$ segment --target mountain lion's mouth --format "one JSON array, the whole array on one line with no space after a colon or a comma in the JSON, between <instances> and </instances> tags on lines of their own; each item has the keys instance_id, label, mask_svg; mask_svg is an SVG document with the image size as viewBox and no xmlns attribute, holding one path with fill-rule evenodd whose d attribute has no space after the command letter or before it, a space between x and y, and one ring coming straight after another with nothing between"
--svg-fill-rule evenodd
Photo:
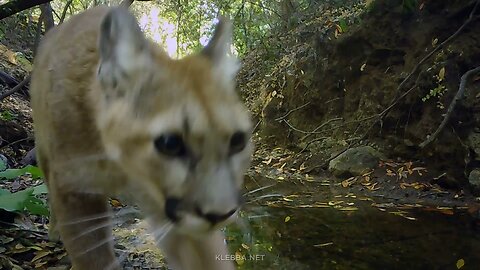
<instances>
[{"instance_id":1,"label":"mountain lion's mouth","mask_svg":"<svg viewBox=\"0 0 480 270\"><path fill-rule=\"evenodd\" d=\"M203 231L207 231L219 228L225 226L231 219L235 218L236 214L238 210L237 208L231 210L224 213L208 212L206 213L202 211L200 207L196 206L190 211L186 210L182 205L182 200L177 198L171 197L172 198L167 198L164 211L168 219L177 227L182 228L186 230L198 231L199 230Z\"/></svg>"}]
</instances>

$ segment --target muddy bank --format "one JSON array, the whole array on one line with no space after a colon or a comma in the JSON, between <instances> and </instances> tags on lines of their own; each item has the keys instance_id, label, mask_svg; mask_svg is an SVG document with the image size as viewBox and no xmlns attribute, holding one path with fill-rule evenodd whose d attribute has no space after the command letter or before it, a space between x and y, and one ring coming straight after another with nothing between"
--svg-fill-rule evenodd
<instances>
[{"instance_id":1,"label":"muddy bank","mask_svg":"<svg viewBox=\"0 0 480 270\"><path fill-rule=\"evenodd\" d=\"M442 47L414 73L401 89L397 88L424 56L457 31L468 18L474 7L475 1L424 1L410 11L402 5L403 1L378 1L367 7L353 3L347 11L339 14L318 13L304 19L305 23L285 35L271 41L283 44L278 58L257 50L245 59L245 68L239 76L239 86L259 121L258 131L272 144L286 145L297 151L309 152L318 160L325 160L354 143L373 145L391 158L425 161L440 173L446 172L444 184L452 188L468 187L467 175L480 164L477 160L479 146L476 127L480 118L476 95L479 85L474 78L469 84L466 96L457 106L447 126L435 142L425 149L421 149L417 146L435 131L458 89L460 76L480 63L480 50L478 46L480 21L475 19L456 35L449 43ZM391 110L379 122L377 115L383 112L396 98L412 88L406 97L395 101ZM252 65L267 57L272 67L260 69Z\"/></svg>"}]
</instances>

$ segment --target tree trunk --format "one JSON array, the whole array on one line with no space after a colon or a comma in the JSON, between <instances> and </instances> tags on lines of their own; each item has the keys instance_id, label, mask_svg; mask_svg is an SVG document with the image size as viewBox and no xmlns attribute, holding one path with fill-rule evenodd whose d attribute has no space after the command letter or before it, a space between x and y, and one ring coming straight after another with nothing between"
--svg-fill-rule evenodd
<instances>
[{"instance_id":1,"label":"tree trunk","mask_svg":"<svg viewBox=\"0 0 480 270\"><path fill-rule=\"evenodd\" d=\"M42 13L41 17L42 17L45 29L45 33L49 30L55 26L54 21L52 8L49 2L45 4L42 4L40 7Z\"/></svg>"}]
</instances>

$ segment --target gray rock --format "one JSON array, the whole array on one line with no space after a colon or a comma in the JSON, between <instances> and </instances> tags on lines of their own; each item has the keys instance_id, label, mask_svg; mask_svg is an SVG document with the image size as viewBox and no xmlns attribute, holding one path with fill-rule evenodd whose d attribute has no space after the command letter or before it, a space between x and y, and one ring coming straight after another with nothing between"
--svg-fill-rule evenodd
<instances>
[{"instance_id":1,"label":"gray rock","mask_svg":"<svg viewBox=\"0 0 480 270\"><path fill-rule=\"evenodd\" d=\"M359 175L377 167L380 159L385 159L384 155L379 152L375 149L369 146L362 146L358 147L349 149L334 159L330 161L329 165L329 169L335 176L340 177L354 176Z\"/></svg>"},{"instance_id":2,"label":"gray rock","mask_svg":"<svg viewBox=\"0 0 480 270\"><path fill-rule=\"evenodd\" d=\"M477 133L473 132L469 134L467 140L467 145L472 149L473 149L476 155L476 159L479 159L480 157L480 133Z\"/></svg>"},{"instance_id":3,"label":"gray rock","mask_svg":"<svg viewBox=\"0 0 480 270\"><path fill-rule=\"evenodd\" d=\"M468 178L469 182L474 188L479 189L480 189L480 169L475 169L471 171Z\"/></svg>"}]
</instances>

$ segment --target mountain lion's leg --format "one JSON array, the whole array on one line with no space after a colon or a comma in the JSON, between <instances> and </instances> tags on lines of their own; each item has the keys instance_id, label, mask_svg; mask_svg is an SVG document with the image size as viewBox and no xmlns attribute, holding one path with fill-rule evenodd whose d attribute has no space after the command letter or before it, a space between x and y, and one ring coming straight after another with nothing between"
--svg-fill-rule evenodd
<instances>
[{"instance_id":1,"label":"mountain lion's leg","mask_svg":"<svg viewBox=\"0 0 480 270\"><path fill-rule=\"evenodd\" d=\"M194 238L172 231L165 236L160 245L166 257L168 265L177 270L234 270L233 262L225 259L228 252L227 246L224 242L224 237L221 231L212 232L211 234L203 236L200 238Z\"/></svg>"},{"instance_id":2,"label":"mountain lion's leg","mask_svg":"<svg viewBox=\"0 0 480 270\"><path fill-rule=\"evenodd\" d=\"M115 257L113 249L113 240L111 228L111 220L108 214L109 210L105 196L59 191L52 184L50 187L52 209L55 213L56 227L71 259L74 270L107 270L120 269ZM50 183L55 182L50 179ZM53 179L58 181L60 179Z\"/></svg>"}]
</instances>

